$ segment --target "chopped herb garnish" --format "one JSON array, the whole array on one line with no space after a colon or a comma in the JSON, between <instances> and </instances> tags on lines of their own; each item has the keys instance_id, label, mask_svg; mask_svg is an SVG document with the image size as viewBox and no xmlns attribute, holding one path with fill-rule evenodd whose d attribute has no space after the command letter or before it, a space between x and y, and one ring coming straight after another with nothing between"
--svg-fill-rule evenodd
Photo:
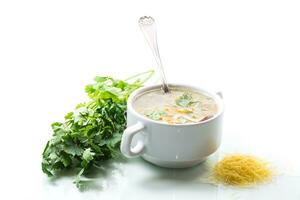
<instances>
[{"instance_id":1,"label":"chopped herb garnish","mask_svg":"<svg viewBox=\"0 0 300 200\"><path fill-rule=\"evenodd\" d=\"M167 112L156 110L154 110L148 113L146 113L146 116L150 118L150 119L157 120L161 120L164 115L165 117L166 113Z\"/></svg>"},{"instance_id":2,"label":"chopped herb garnish","mask_svg":"<svg viewBox=\"0 0 300 200\"><path fill-rule=\"evenodd\" d=\"M195 102L192 101L192 95L189 93L183 93L180 97L176 99L176 105L183 107L187 107L191 105L191 104Z\"/></svg>"}]
</instances>

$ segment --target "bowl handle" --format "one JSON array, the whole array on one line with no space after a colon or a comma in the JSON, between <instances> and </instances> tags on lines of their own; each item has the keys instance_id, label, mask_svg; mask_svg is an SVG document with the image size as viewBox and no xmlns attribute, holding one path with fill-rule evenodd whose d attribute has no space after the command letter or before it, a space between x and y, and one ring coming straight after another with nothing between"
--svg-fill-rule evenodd
<instances>
[{"instance_id":1,"label":"bowl handle","mask_svg":"<svg viewBox=\"0 0 300 200\"><path fill-rule=\"evenodd\" d=\"M132 157L138 156L138 155L142 154L143 151L145 146L144 142L142 140L138 140L136 145L133 147L131 147L132 140L134 136L135 135L145 128L145 127L141 122L137 122L137 123L126 128L122 136L121 144L120 148L123 155L129 158Z\"/></svg>"}]
</instances>

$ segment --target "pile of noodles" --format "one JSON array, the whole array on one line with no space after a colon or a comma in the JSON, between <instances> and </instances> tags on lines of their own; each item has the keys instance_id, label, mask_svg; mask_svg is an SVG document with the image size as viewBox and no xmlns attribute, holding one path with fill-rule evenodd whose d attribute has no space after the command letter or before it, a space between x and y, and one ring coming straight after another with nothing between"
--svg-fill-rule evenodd
<instances>
[{"instance_id":1,"label":"pile of noodles","mask_svg":"<svg viewBox=\"0 0 300 200\"><path fill-rule=\"evenodd\" d=\"M250 155L236 154L226 156L214 166L212 173L213 173L213 178L216 182L228 185L239 186L248 186L256 184L265 182L271 179L273 174L270 168L268 163L260 159Z\"/></svg>"}]
</instances>

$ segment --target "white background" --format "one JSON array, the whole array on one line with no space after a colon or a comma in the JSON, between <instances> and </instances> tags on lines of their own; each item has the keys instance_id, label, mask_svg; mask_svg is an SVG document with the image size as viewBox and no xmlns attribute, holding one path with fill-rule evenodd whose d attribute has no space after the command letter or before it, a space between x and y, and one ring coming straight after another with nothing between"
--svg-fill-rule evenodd
<instances>
[{"instance_id":1,"label":"white background","mask_svg":"<svg viewBox=\"0 0 300 200\"><path fill-rule=\"evenodd\" d=\"M236 0L222 1L165 1L160 0L114 1L81 1L73 0L29 1L0 0L0 7L0 145L1 199L154 199L285 199L289 200L300 199L300 125L299 121L300 105L299 77L300 57L300 1L255 0L249 1ZM97 75L110 75L121 79L155 67L154 59L137 25L138 18L144 15L151 15L157 20L159 47L169 82L182 82L212 89L216 91L221 90L224 94L226 110L223 140L220 155L234 152L249 153L268 159L278 171L279 175L272 183L251 189L239 189L203 184L200 180L202 166L182 171L158 169L138 159L116 164L105 177L99 178L99 185L84 193L78 191L72 183L72 177L51 181L40 171L41 153L46 142L51 136L50 123L63 119L64 114L72 110L76 104L85 99L84 88Z\"/></svg>"}]
</instances>

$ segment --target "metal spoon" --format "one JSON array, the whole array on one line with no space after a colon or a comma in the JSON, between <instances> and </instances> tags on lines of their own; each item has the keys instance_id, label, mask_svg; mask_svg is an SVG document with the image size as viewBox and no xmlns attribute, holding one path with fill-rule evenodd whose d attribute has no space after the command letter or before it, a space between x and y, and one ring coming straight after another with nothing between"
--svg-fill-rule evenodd
<instances>
[{"instance_id":1,"label":"metal spoon","mask_svg":"<svg viewBox=\"0 0 300 200\"><path fill-rule=\"evenodd\" d=\"M139 19L139 25L151 49L157 63L161 78L162 84L162 90L166 93L170 92L169 91L169 88L167 83L164 71L161 60L158 48L157 41L157 35L156 31L155 20L150 16L144 16Z\"/></svg>"}]
</instances>

